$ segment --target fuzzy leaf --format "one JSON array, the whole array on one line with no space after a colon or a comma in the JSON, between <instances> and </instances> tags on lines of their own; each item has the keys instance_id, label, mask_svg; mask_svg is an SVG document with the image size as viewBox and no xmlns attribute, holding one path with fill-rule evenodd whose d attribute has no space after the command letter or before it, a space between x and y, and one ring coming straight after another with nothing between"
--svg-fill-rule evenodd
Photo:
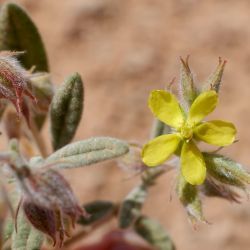
<instances>
[{"instance_id":1,"label":"fuzzy leaf","mask_svg":"<svg viewBox=\"0 0 250 250\"><path fill-rule=\"evenodd\" d=\"M79 220L78 221L79 224L86 226L86 225L90 225L99 221L104 220L112 215L116 209L116 208L115 204L109 201L105 201L97 200L98 201L91 202L87 204L84 205L84 207L86 211L90 216L88 217L81 216Z\"/></svg>"},{"instance_id":2,"label":"fuzzy leaf","mask_svg":"<svg viewBox=\"0 0 250 250\"><path fill-rule=\"evenodd\" d=\"M43 240L43 236L42 234L37 232L33 232L34 230L28 222L22 212L20 212L18 216L17 223L17 232L14 231L12 237L12 244L11 249L14 250L28 250L26 249L33 250L39 250L42 244Z\"/></svg>"},{"instance_id":3,"label":"fuzzy leaf","mask_svg":"<svg viewBox=\"0 0 250 250\"><path fill-rule=\"evenodd\" d=\"M33 66L35 66L37 71L44 71L48 72L49 70L45 49L39 33L36 27L26 12L18 5L14 3L7 3L3 4L0 10L0 50L4 50L25 51L26 53L20 57L20 62L24 65L26 69L30 69Z\"/></svg>"},{"instance_id":4,"label":"fuzzy leaf","mask_svg":"<svg viewBox=\"0 0 250 250\"><path fill-rule=\"evenodd\" d=\"M56 150L62 147L70 142L74 136L75 133L81 118L83 107L83 101L84 97L83 92L83 84L80 76L77 72L67 78L65 82L58 90L55 94L52 100L50 114L51 122L52 142L54 150Z\"/></svg>"},{"instance_id":5,"label":"fuzzy leaf","mask_svg":"<svg viewBox=\"0 0 250 250\"><path fill-rule=\"evenodd\" d=\"M9 218L6 219L4 223L3 234L3 242L7 241L11 236L13 232L14 228L14 226L13 219L9 217Z\"/></svg>"},{"instance_id":6,"label":"fuzzy leaf","mask_svg":"<svg viewBox=\"0 0 250 250\"><path fill-rule=\"evenodd\" d=\"M31 168L35 167L34 168L41 166L42 164L43 166L44 160L41 156L33 156L35 157L31 157L29 161L29 164L28 164L30 167Z\"/></svg>"},{"instance_id":7,"label":"fuzzy leaf","mask_svg":"<svg viewBox=\"0 0 250 250\"><path fill-rule=\"evenodd\" d=\"M181 62L181 78L180 82L181 96L187 107L190 107L193 102L197 96L198 94L198 92L194 85L194 82L192 73L189 67L188 60L189 57L187 57L186 60L180 58Z\"/></svg>"},{"instance_id":8,"label":"fuzzy leaf","mask_svg":"<svg viewBox=\"0 0 250 250\"><path fill-rule=\"evenodd\" d=\"M239 187L244 189L245 185L246 184L250 184L250 175L243 167L243 166L236 162L222 155L210 153L203 153L204 159L206 163L207 170L210 175L219 181L223 183Z\"/></svg>"},{"instance_id":9,"label":"fuzzy leaf","mask_svg":"<svg viewBox=\"0 0 250 250\"><path fill-rule=\"evenodd\" d=\"M178 197L185 208L189 218L192 224L195 225L197 221L206 222L203 216L202 210L202 206L201 201L198 194L197 186L189 184L183 177L180 173L178 180L176 189Z\"/></svg>"},{"instance_id":10,"label":"fuzzy leaf","mask_svg":"<svg viewBox=\"0 0 250 250\"><path fill-rule=\"evenodd\" d=\"M136 222L134 226L135 231L145 240L153 246L158 250L173 250L176 248L175 247L170 237L162 225L161 225L156 221L152 219L142 216Z\"/></svg>"},{"instance_id":11,"label":"fuzzy leaf","mask_svg":"<svg viewBox=\"0 0 250 250\"><path fill-rule=\"evenodd\" d=\"M79 167L89 165L100 162L110 159L118 157L125 154L129 151L129 145L125 142L121 140L109 137L95 137L86 140L75 142L65 146L52 154L46 159L45 163L51 163L57 161L59 161L66 164L62 164L62 168L68 168Z\"/></svg>"},{"instance_id":12,"label":"fuzzy leaf","mask_svg":"<svg viewBox=\"0 0 250 250\"><path fill-rule=\"evenodd\" d=\"M225 59L224 61L220 58L219 57L219 62L217 68L215 70L208 79L205 83L203 87L203 91L211 90L215 90L218 93L220 89L222 77L224 70L224 68L226 63Z\"/></svg>"},{"instance_id":13,"label":"fuzzy leaf","mask_svg":"<svg viewBox=\"0 0 250 250\"><path fill-rule=\"evenodd\" d=\"M40 250L41 248L41 247L43 240L43 236L39 231L32 228L29 235L27 242L27 244L26 249L35 250Z\"/></svg>"},{"instance_id":14,"label":"fuzzy leaf","mask_svg":"<svg viewBox=\"0 0 250 250\"><path fill-rule=\"evenodd\" d=\"M119 224L120 228L127 228L132 225L135 221L141 214L141 209L146 198L147 194L146 186L142 184L134 188L127 196L124 200L121 206L119 216Z\"/></svg>"}]
</instances>

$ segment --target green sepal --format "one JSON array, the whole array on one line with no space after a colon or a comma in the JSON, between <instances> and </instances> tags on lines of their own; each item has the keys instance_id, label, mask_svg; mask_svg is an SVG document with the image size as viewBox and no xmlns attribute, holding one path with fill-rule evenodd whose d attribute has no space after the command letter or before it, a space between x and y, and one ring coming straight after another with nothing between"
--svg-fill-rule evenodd
<instances>
[{"instance_id":1,"label":"green sepal","mask_svg":"<svg viewBox=\"0 0 250 250\"><path fill-rule=\"evenodd\" d=\"M207 223L203 215L202 208L202 204L199 195L198 191L198 187L196 185L192 185L187 182L181 174L178 177L176 189L178 197L183 205L187 213L189 219L191 223L195 226L195 225L198 221Z\"/></svg>"},{"instance_id":2,"label":"green sepal","mask_svg":"<svg viewBox=\"0 0 250 250\"><path fill-rule=\"evenodd\" d=\"M198 91L195 86L194 83L193 76L189 66L189 62L188 61L189 57L188 56L185 60L182 58L180 58L181 64L181 76L180 83L181 97L183 100L185 104L185 106L190 107L193 102L197 96L198 95Z\"/></svg>"},{"instance_id":3,"label":"green sepal","mask_svg":"<svg viewBox=\"0 0 250 250\"><path fill-rule=\"evenodd\" d=\"M224 68L226 64L226 61L221 59L219 56L219 61L218 65L215 70L210 76L204 84L202 88L203 91L211 90L215 90L218 93L220 89L222 77L223 76Z\"/></svg>"},{"instance_id":4,"label":"green sepal","mask_svg":"<svg viewBox=\"0 0 250 250\"><path fill-rule=\"evenodd\" d=\"M220 182L226 184L232 185L240 188L245 190L245 186L246 184L250 184L250 174L244 169L242 165L236 162L229 158L222 155L211 153L203 153L203 155L206 165L208 173L214 178Z\"/></svg>"},{"instance_id":5,"label":"green sepal","mask_svg":"<svg viewBox=\"0 0 250 250\"><path fill-rule=\"evenodd\" d=\"M231 202L241 203L240 202L240 195L231 188L231 186L217 182L209 178L200 186L199 185L199 190L207 197L215 197L225 199Z\"/></svg>"}]
</instances>

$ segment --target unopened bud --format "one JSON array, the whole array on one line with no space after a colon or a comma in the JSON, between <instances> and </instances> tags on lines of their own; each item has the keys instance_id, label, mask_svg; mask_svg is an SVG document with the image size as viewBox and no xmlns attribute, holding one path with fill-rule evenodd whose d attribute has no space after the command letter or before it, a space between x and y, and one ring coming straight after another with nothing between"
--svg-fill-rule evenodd
<instances>
[{"instance_id":1,"label":"unopened bud","mask_svg":"<svg viewBox=\"0 0 250 250\"><path fill-rule=\"evenodd\" d=\"M191 105L197 96L198 92L194 84L192 72L191 72L188 61L189 57L188 56L185 60L182 58L180 58L181 64L181 73L180 88L182 95L180 96L182 96L184 100L183 100L187 106L191 106Z\"/></svg>"},{"instance_id":2,"label":"unopened bud","mask_svg":"<svg viewBox=\"0 0 250 250\"><path fill-rule=\"evenodd\" d=\"M209 179L205 179L207 180L203 183L204 184L199 186L199 189L205 196L210 197L216 197L225 199L232 202L240 203L240 195L233 190L230 186L216 182L210 178Z\"/></svg>"},{"instance_id":3,"label":"unopened bud","mask_svg":"<svg viewBox=\"0 0 250 250\"><path fill-rule=\"evenodd\" d=\"M180 174L178 178L177 186L176 188L177 194L180 200L187 212L187 214L192 224L195 226L198 221L204 222L207 223L203 215L202 208L202 204L199 195L198 191L197 186L192 185L187 182L186 181L182 175Z\"/></svg>"},{"instance_id":4,"label":"unopened bud","mask_svg":"<svg viewBox=\"0 0 250 250\"><path fill-rule=\"evenodd\" d=\"M78 205L77 201L70 186L63 176L56 171L51 169L45 171L40 169L33 172L32 170L25 166L21 168L17 169L17 177L23 192L23 202L22 206L25 212L27 218L34 227L52 237L54 244L57 243L57 239L59 238L60 247L63 244L64 236L68 236L69 232L65 230L65 225L70 221L73 228L76 221L80 216L88 216L86 211Z\"/></svg>"},{"instance_id":5,"label":"unopened bud","mask_svg":"<svg viewBox=\"0 0 250 250\"><path fill-rule=\"evenodd\" d=\"M54 211L41 206L39 206L32 202L28 200L24 200L22 207L27 218L30 223L38 230L46 234L52 238L54 245L56 244L57 232L55 216Z\"/></svg>"},{"instance_id":6,"label":"unopened bud","mask_svg":"<svg viewBox=\"0 0 250 250\"><path fill-rule=\"evenodd\" d=\"M205 160L208 172L211 176L220 182L226 184L232 185L245 190L245 186L250 183L250 175L241 165L226 157L218 154L207 153L203 153L204 159Z\"/></svg>"},{"instance_id":7,"label":"unopened bud","mask_svg":"<svg viewBox=\"0 0 250 250\"><path fill-rule=\"evenodd\" d=\"M218 93L220 89L222 77L223 76L224 68L226 64L226 60L222 60L219 56L219 62L217 68L215 70L208 79L205 83L203 87L203 91L211 90L215 90Z\"/></svg>"},{"instance_id":8,"label":"unopened bud","mask_svg":"<svg viewBox=\"0 0 250 250\"><path fill-rule=\"evenodd\" d=\"M16 54L3 52L0 55L0 98L4 98L10 100L14 104L19 116L21 116L23 109L23 102L24 94L30 98L34 101L36 101L36 99L33 95L29 90L27 86L28 76L25 70L21 66L17 60L14 56Z\"/></svg>"}]
</instances>

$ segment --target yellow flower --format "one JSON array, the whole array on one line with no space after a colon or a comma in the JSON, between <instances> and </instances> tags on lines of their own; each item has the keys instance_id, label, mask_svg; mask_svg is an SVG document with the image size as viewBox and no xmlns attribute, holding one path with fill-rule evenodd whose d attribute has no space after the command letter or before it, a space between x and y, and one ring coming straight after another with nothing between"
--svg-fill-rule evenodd
<instances>
[{"instance_id":1,"label":"yellow flower","mask_svg":"<svg viewBox=\"0 0 250 250\"><path fill-rule=\"evenodd\" d=\"M180 145L181 149L180 159L181 157L181 171L183 176L187 182L193 185L199 185L203 183L206 177L206 166L202 154L196 145L195 141L201 140L209 144L220 146L226 146L232 144L235 138L236 132L235 126L231 123L219 120L214 120L206 122L202 122L203 118L212 112L216 107L218 100L218 96L216 92L212 90L201 93L193 102L187 115L183 111L175 96L168 92L163 90L155 90L151 92L148 103L151 110L156 117L161 121L173 128L174 133L162 135L150 141L143 147L142 154L142 160L146 165L151 167L159 165L166 161L177 149Z\"/></svg>"}]
</instances>

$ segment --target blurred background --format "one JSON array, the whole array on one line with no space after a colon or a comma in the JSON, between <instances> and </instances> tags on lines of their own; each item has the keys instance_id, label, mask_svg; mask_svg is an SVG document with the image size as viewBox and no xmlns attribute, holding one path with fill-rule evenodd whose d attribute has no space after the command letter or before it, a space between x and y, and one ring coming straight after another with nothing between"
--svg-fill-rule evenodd
<instances>
[{"instance_id":1,"label":"blurred background","mask_svg":"<svg viewBox=\"0 0 250 250\"><path fill-rule=\"evenodd\" d=\"M190 65L194 72L197 83L202 83L216 67L219 56L227 60L219 106L212 116L231 121L237 126L239 142L224 150L224 153L245 165L250 166L249 148L250 144L250 49L250 0L213 0L207 1L189 0L43 0L15 0L26 8L40 30L48 53L53 81L57 84L61 84L67 75L78 70L85 82L85 108L80 127L74 140L78 140L94 136L112 136L131 141L142 143L147 141L153 117L147 106L148 93L153 89L162 88L174 77L179 77L179 56L190 55ZM204 203L204 214L211 225L200 225L196 231L191 227L183 208L174 194L175 173L160 177L157 185L152 188L144 212L163 223L180 250L239 250L250 249L250 203L245 199L242 204L231 204L225 200L207 199ZM131 188L140 180L136 177L126 180L127 174L121 171L115 161L87 168L64 172L82 203L86 203L95 199L110 199L116 201L123 199ZM43 134L48 137L48 125ZM173 199L169 201L172 193Z\"/></svg>"}]
</instances>

